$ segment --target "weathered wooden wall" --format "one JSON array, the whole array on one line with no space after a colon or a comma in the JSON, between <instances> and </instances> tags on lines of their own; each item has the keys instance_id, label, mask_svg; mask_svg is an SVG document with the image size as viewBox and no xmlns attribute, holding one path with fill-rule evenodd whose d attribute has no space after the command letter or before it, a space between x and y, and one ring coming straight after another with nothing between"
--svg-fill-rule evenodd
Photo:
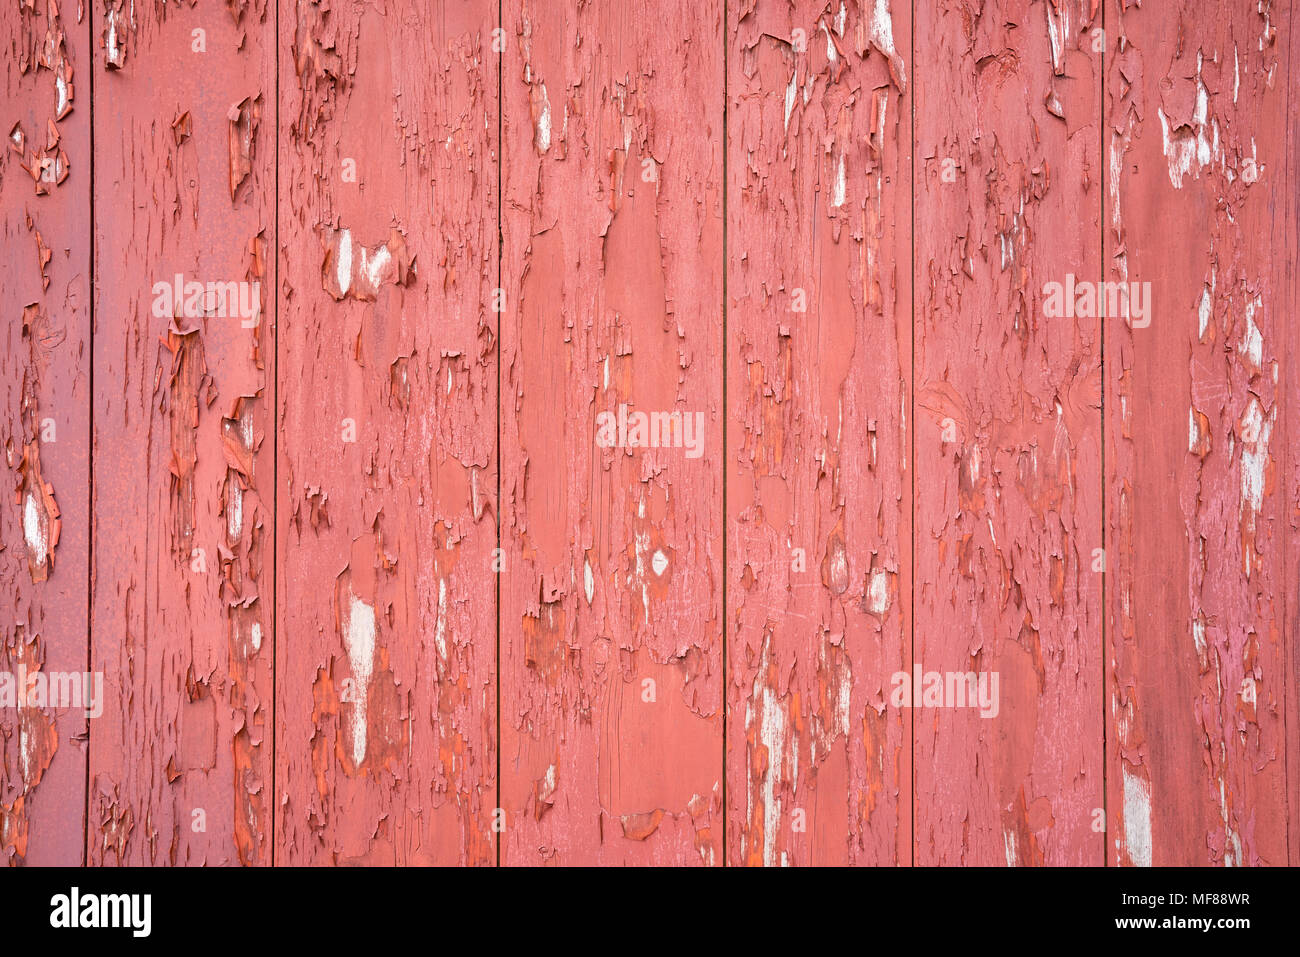
<instances>
[{"instance_id":1,"label":"weathered wooden wall","mask_svg":"<svg viewBox=\"0 0 1300 957\"><path fill-rule=\"evenodd\" d=\"M4 56L3 132L7 142L0 156L0 307L3 311L0 357L0 439L7 479L0 496L0 671L85 671L88 659L87 588L92 527L89 500L91 381L91 49L87 25L60 5L6 4L0 12L0 41ZM85 711L16 706L16 701L0 708L0 862L48 865L81 862L84 848L87 719Z\"/></svg>"},{"instance_id":2,"label":"weathered wooden wall","mask_svg":"<svg viewBox=\"0 0 1300 957\"><path fill-rule=\"evenodd\" d=\"M1300 732L1296 711L1300 578L1296 539L1300 510L1296 361L1300 335L1296 321L1297 190L1292 69L1300 36L1293 36L1292 5L1265 3L1209 10L1189 2L1146 11L1107 5L1107 33L1129 40L1108 62L1105 106L1106 262L1111 276L1151 281L1155 317L1146 329L1108 326L1106 344L1106 485L1108 558L1106 696L1110 862L1122 864L1296 864L1300 810L1295 791Z\"/></svg>"},{"instance_id":3,"label":"weathered wooden wall","mask_svg":"<svg viewBox=\"0 0 1300 957\"><path fill-rule=\"evenodd\" d=\"M17 1L0 10L5 69L0 160L0 440L11 487L0 500L0 674L86 672L104 676L103 714L0 695L0 855L7 864L1300 864L1300 329L1295 322L1300 214L1291 121L1299 44L1289 3L1133 5L1122 0L716 0L636 5L512 0ZM896 679L914 670L996 674L997 711L899 705ZM1048 283L1150 282L1149 314L1050 316ZM211 298L169 295L177 278L253 289L257 317L217 315ZM665 428L652 446L619 429L639 416Z\"/></svg>"},{"instance_id":4,"label":"weathered wooden wall","mask_svg":"<svg viewBox=\"0 0 1300 957\"><path fill-rule=\"evenodd\" d=\"M1100 864L1103 836L1092 829L1092 809L1103 807L1101 688L1101 573L1093 571L1092 550L1101 546L1100 320L1045 318L1042 288L1070 272L1092 281L1101 279L1100 51L1092 52L1094 19L1085 0L1052 3L1002 3L970 17L957 5L919 4L916 49L915 438L916 524L915 661L926 670L998 673L1000 708L992 720L972 710L927 710L916 716L916 862L920 864Z\"/></svg>"},{"instance_id":5,"label":"weathered wooden wall","mask_svg":"<svg viewBox=\"0 0 1300 957\"><path fill-rule=\"evenodd\" d=\"M275 183L274 3L237 5L231 11L160 4L99 6L93 10L92 35L107 37L94 56L94 228L93 551L91 575L91 666L105 675L105 708L90 730L86 859L91 864L254 864L270 862L272 568L275 332L269 321L195 317L191 295L169 297L154 284L257 281L262 309L274 306Z\"/></svg>"},{"instance_id":6,"label":"weathered wooden wall","mask_svg":"<svg viewBox=\"0 0 1300 957\"><path fill-rule=\"evenodd\" d=\"M908 448L912 437L911 122L910 12L878 17L874 8L762 1L736 10L728 35L727 410L728 861L733 864L894 864L911 862L911 714L889 706L890 675L909 668L913 492Z\"/></svg>"},{"instance_id":7,"label":"weathered wooden wall","mask_svg":"<svg viewBox=\"0 0 1300 957\"><path fill-rule=\"evenodd\" d=\"M497 273L497 57L491 49L496 7L486 2L376 5L322 1L280 6L279 215L281 243L276 641L276 861L290 863L488 863L496 860L490 817L496 804L496 614L492 562L496 541L497 317L490 303Z\"/></svg>"},{"instance_id":8,"label":"weathered wooden wall","mask_svg":"<svg viewBox=\"0 0 1300 957\"><path fill-rule=\"evenodd\" d=\"M722 7L716 0L673 0L648 18L621 4L503 4L502 156L501 515L502 560L500 609L501 797L506 827L502 863L722 863L722 646L722 238L723 234ZM686 448L604 447L597 442L597 416L674 413L701 422L702 455L690 456Z\"/></svg>"}]
</instances>

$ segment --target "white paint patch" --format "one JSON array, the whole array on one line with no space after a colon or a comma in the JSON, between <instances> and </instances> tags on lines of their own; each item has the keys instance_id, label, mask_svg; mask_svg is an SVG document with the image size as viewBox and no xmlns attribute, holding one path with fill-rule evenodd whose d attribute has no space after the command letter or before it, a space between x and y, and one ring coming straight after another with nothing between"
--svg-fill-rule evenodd
<instances>
[{"instance_id":1,"label":"white paint patch","mask_svg":"<svg viewBox=\"0 0 1300 957\"><path fill-rule=\"evenodd\" d=\"M1124 147L1125 138L1116 134L1112 136L1109 157L1110 176L1108 182L1112 213L1112 224L1118 227L1121 223L1120 205ZM1127 275L1125 267L1122 278L1126 279Z\"/></svg>"},{"instance_id":2,"label":"white paint patch","mask_svg":"<svg viewBox=\"0 0 1300 957\"><path fill-rule=\"evenodd\" d=\"M1265 484L1265 471L1269 456L1268 450L1275 413L1275 409L1266 419L1257 398L1252 397L1242 423L1243 435L1241 465L1241 512L1248 512L1251 526L1262 507ZM1246 441L1244 436L1254 436L1255 441Z\"/></svg>"},{"instance_id":3,"label":"white paint patch","mask_svg":"<svg viewBox=\"0 0 1300 957\"><path fill-rule=\"evenodd\" d=\"M837 208L843 206L846 198L846 179L845 156L841 154L838 164L833 196L833 206Z\"/></svg>"},{"instance_id":4,"label":"white paint patch","mask_svg":"<svg viewBox=\"0 0 1300 957\"><path fill-rule=\"evenodd\" d=\"M868 31L870 40L879 49L891 60L897 56L892 35L892 22L888 0L875 0Z\"/></svg>"},{"instance_id":5,"label":"white paint patch","mask_svg":"<svg viewBox=\"0 0 1300 957\"><path fill-rule=\"evenodd\" d=\"M446 613L447 601L446 578L441 578L439 584L439 593L435 633L435 642L440 658L445 661L447 657L446 635L447 627Z\"/></svg>"},{"instance_id":6,"label":"white paint patch","mask_svg":"<svg viewBox=\"0 0 1300 957\"><path fill-rule=\"evenodd\" d=\"M1203 618L1199 617L1192 621L1192 636L1199 660L1204 663L1206 660L1207 646L1206 639L1206 624Z\"/></svg>"},{"instance_id":7,"label":"white paint patch","mask_svg":"<svg viewBox=\"0 0 1300 957\"><path fill-rule=\"evenodd\" d=\"M386 245L381 245L372 254L363 246L361 250L361 267L370 287L374 289L378 288L386 270L391 262L391 255Z\"/></svg>"},{"instance_id":8,"label":"white paint patch","mask_svg":"<svg viewBox=\"0 0 1300 957\"><path fill-rule=\"evenodd\" d=\"M1208 91L1201 78L1202 57L1199 53L1196 80L1196 100L1190 128L1185 127L1171 128L1171 122L1162 109L1157 109L1162 131L1163 153L1167 160L1170 180L1175 189L1181 189L1185 176L1199 177L1199 172L1217 160L1222 165L1223 157L1217 120L1210 120L1208 106Z\"/></svg>"},{"instance_id":9,"label":"white paint patch","mask_svg":"<svg viewBox=\"0 0 1300 957\"><path fill-rule=\"evenodd\" d=\"M111 9L107 14L108 25L107 42L106 40L107 52L107 59L110 61L115 61L119 59L119 52L117 28L117 11Z\"/></svg>"},{"instance_id":10,"label":"white paint patch","mask_svg":"<svg viewBox=\"0 0 1300 957\"><path fill-rule=\"evenodd\" d=\"M643 605L643 615L645 624L649 626L649 594L645 576L646 566L645 558L650 544L650 537L648 532L636 532L635 537L635 556L636 564L635 575L636 579L641 585L641 594ZM639 506L644 517L645 502L643 497Z\"/></svg>"},{"instance_id":11,"label":"white paint patch","mask_svg":"<svg viewBox=\"0 0 1300 957\"><path fill-rule=\"evenodd\" d=\"M889 588L888 573L882 569L877 569L872 573L868 589L868 608L871 613L882 616L889 606Z\"/></svg>"},{"instance_id":12,"label":"white paint patch","mask_svg":"<svg viewBox=\"0 0 1300 957\"><path fill-rule=\"evenodd\" d=\"M29 736L27 729L29 722L19 721L20 735L19 750L21 765L21 777L24 782L32 781L32 757Z\"/></svg>"},{"instance_id":13,"label":"white paint patch","mask_svg":"<svg viewBox=\"0 0 1300 957\"><path fill-rule=\"evenodd\" d=\"M779 798L777 783L785 763L784 756L787 736L786 715L776 694L764 681L768 671L769 652L766 646L755 679L752 695L747 705L746 728L753 726L755 699L758 703L759 739L767 750L768 761L760 788L764 810L763 823L763 861L765 866L774 866L776 862L776 843L781 817L782 803Z\"/></svg>"},{"instance_id":14,"label":"white paint patch","mask_svg":"<svg viewBox=\"0 0 1300 957\"><path fill-rule=\"evenodd\" d=\"M1257 296L1252 300L1248 301L1245 306L1246 328L1241 341L1237 347L1238 351L1245 359L1256 373L1262 370L1262 335L1254 321L1255 312L1262 306L1262 296Z\"/></svg>"},{"instance_id":15,"label":"white paint patch","mask_svg":"<svg viewBox=\"0 0 1300 957\"><path fill-rule=\"evenodd\" d=\"M668 564L668 559L661 550L656 550L652 557L651 566L657 577L662 575Z\"/></svg>"},{"instance_id":16,"label":"white paint patch","mask_svg":"<svg viewBox=\"0 0 1300 957\"><path fill-rule=\"evenodd\" d=\"M841 673L834 718L836 726L841 734L848 737L850 725L852 677L850 668L847 664Z\"/></svg>"},{"instance_id":17,"label":"white paint patch","mask_svg":"<svg viewBox=\"0 0 1300 957\"><path fill-rule=\"evenodd\" d=\"M1241 866L1242 860L1242 854L1240 836L1229 824L1229 814L1226 799L1225 785L1221 777L1219 781L1221 815L1225 834L1224 867Z\"/></svg>"},{"instance_id":18,"label":"white paint patch","mask_svg":"<svg viewBox=\"0 0 1300 957\"><path fill-rule=\"evenodd\" d=\"M337 280L341 296L345 296L350 288L352 277L352 241L350 230L345 229L341 234L338 245L338 253L336 266Z\"/></svg>"},{"instance_id":19,"label":"white paint patch","mask_svg":"<svg viewBox=\"0 0 1300 957\"><path fill-rule=\"evenodd\" d=\"M30 493L26 496L24 511L24 532L26 543L38 567L46 563L48 556L48 545L43 524L41 518L41 513L34 496Z\"/></svg>"},{"instance_id":20,"label":"white paint patch","mask_svg":"<svg viewBox=\"0 0 1300 957\"><path fill-rule=\"evenodd\" d=\"M1152 866L1151 812L1151 798L1148 784L1125 768L1123 772L1125 842L1129 856L1135 866L1148 867Z\"/></svg>"},{"instance_id":21,"label":"white paint patch","mask_svg":"<svg viewBox=\"0 0 1300 957\"><path fill-rule=\"evenodd\" d=\"M584 593L589 607L593 601L594 593L594 576L589 563L584 559L583 577L584 583Z\"/></svg>"},{"instance_id":22,"label":"white paint patch","mask_svg":"<svg viewBox=\"0 0 1300 957\"><path fill-rule=\"evenodd\" d=\"M260 623L255 621L251 626L250 631L250 640L254 651L260 651L262 639L262 629Z\"/></svg>"},{"instance_id":23,"label":"white paint patch","mask_svg":"<svg viewBox=\"0 0 1300 957\"><path fill-rule=\"evenodd\" d=\"M360 767L365 758L367 743L367 700L368 686L373 673L373 663L376 641L376 619L373 607L351 593L347 621L344 627L344 642L356 686L354 691L352 721L353 764Z\"/></svg>"},{"instance_id":24,"label":"white paint patch","mask_svg":"<svg viewBox=\"0 0 1300 957\"><path fill-rule=\"evenodd\" d=\"M838 588L845 586L848 580L848 569L846 552L844 548L840 547L833 550L829 567L830 582Z\"/></svg>"},{"instance_id":25,"label":"white paint patch","mask_svg":"<svg viewBox=\"0 0 1300 957\"><path fill-rule=\"evenodd\" d=\"M1204 286L1202 296L1198 308L1198 338L1203 339L1210 319L1212 315L1212 284Z\"/></svg>"},{"instance_id":26,"label":"white paint patch","mask_svg":"<svg viewBox=\"0 0 1300 957\"><path fill-rule=\"evenodd\" d=\"M230 493L227 505L228 533L228 540L237 541L242 531L242 490L237 482L232 481L229 487Z\"/></svg>"},{"instance_id":27,"label":"white paint patch","mask_svg":"<svg viewBox=\"0 0 1300 957\"><path fill-rule=\"evenodd\" d=\"M792 73L785 97L784 128L787 132L795 101L797 92L797 67Z\"/></svg>"},{"instance_id":28,"label":"white paint patch","mask_svg":"<svg viewBox=\"0 0 1300 957\"><path fill-rule=\"evenodd\" d=\"M542 106L538 116L535 133L535 143L540 153L547 153L551 144L552 127L551 112L545 84L540 84Z\"/></svg>"}]
</instances>

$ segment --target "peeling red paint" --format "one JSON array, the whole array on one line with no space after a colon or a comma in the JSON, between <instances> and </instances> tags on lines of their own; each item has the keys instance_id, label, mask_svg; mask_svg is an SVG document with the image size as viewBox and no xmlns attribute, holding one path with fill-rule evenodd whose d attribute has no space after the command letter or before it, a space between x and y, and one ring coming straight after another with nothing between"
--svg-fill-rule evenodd
<instances>
[{"instance_id":1,"label":"peeling red paint","mask_svg":"<svg viewBox=\"0 0 1300 957\"><path fill-rule=\"evenodd\" d=\"M485 2L386 10L351 0L281 7L282 88L279 169L281 242L279 470L276 862L295 864L495 864L496 760L494 630L496 315L491 310L496 268L496 58L491 46L497 6Z\"/></svg>"},{"instance_id":2,"label":"peeling red paint","mask_svg":"<svg viewBox=\"0 0 1300 957\"><path fill-rule=\"evenodd\" d=\"M373 5L361 0L160 5L23 0L0 9L8 148L0 152L0 470L0 677L103 673L103 716L0 688L0 861L6 864L1278 865L1300 861L1295 569L1300 568L1296 277L1300 230L1289 107L1298 49L1289 5L1020 0L964 6L872 0L668 4L648 19L608 3ZM1139 314L1116 315L1120 284L1135 284Z\"/></svg>"},{"instance_id":3,"label":"peeling red paint","mask_svg":"<svg viewBox=\"0 0 1300 957\"><path fill-rule=\"evenodd\" d=\"M1297 860L1296 755L1300 750L1295 699L1297 469L1295 457L1296 347L1294 262L1297 230L1295 151L1289 116L1296 50L1289 7L1266 3L1214 12L1186 2L1152 10L1106 5L1107 33L1119 49L1108 59L1106 113L1106 247L1111 278L1150 280L1155 313L1148 328L1111 327L1107 334L1107 532L1113 577L1108 587L1106 701L1110 863L1167 865L1280 865Z\"/></svg>"},{"instance_id":4,"label":"peeling red paint","mask_svg":"<svg viewBox=\"0 0 1300 957\"><path fill-rule=\"evenodd\" d=\"M87 718L83 709L57 707L34 690L56 674L85 671L87 652L86 586L90 521L87 509L90 452L86 446L89 414L90 112L74 89L73 74L88 67L89 27L52 0L26 0L0 9L0 36L6 37L4 126L9 132L9 149L0 154L0 391L0 441L9 488L0 502L0 673L15 696L23 673L34 680L33 696L11 701L0 691L0 860L7 865L69 865L83 861Z\"/></svg>"},{"instance_id":5,"label":"peeling red paint","mask_svg":"<svg viewBox=\"0 0 1300 957\"><path fill-rule=\"evenodd\" d=\"M205 9L104 5L87 27L108 43L100 49L95 101L96 234L94 504L97 543L93 573L92 668L104 672L105 713L90 723L90 818L86 843L90 864L271 864L273 652L274 417L273 330L261 314L277 288L263 246L275 240L275 157L258 126L261 105L275 90L274 4L251 4L241 28ZM229 304L248 305L252 316L230 314ZM192 42L195 29L205 30L205 52Z\"/></svg>"},{"instance_id":6,"label":"peeling red paint","mask_svg":"<svg viewBox=\"0 0 1300 957\"><path fill-rule=\"evenodd\" d=\"M506 830L501 857L503 864L722 863L721 455L721 355L722 126L718 100L722 77L722 5L672 3L651 20L625 17L617 8L569 3L545 10L517 2L503 7L502 383L501 788ZM600 447L595 419L620 409L701 416L703 455L689 458L685 449Z\"/></svg>"},{"instance_id":7,"label":"peeling red paint","mask_svg":"<svg viewBox=\"0 0 1300 957\"><path fill-rule=\"evenodd\" d=\"M962 707L915 709L915 863L929 865L1099 865L1104 834L1094 828L1093 808L1104 808L1101 714L1101 574L1092 550L1102 547L1100 320L1049 318L1043 305L1045 283L1101 276L1100 54L1091 45L1100 16L1086 0L1056 1L1007 9L987 6L975 16L925 3L917 8L915 413L916 577L913 668L998 676L997 715Z\"/></svg>"},{"instance_id":8,"label":"peeling red paint","mask_svg":"<svg viewBox=\"0 0 1300 957\"><path fill-rule=\"evenodd\" d=\"M732 12L729 51L728 365L730 380L728 472L729 664L729 860L730 864L909 864L910 716L888 705L891 674L905 668L910 609L897 595L910 579L910 472L907 465L911 384L909 171L911 159L907 78L911 27L907 5L743 4Z\"/></svg>"}]
</instances>

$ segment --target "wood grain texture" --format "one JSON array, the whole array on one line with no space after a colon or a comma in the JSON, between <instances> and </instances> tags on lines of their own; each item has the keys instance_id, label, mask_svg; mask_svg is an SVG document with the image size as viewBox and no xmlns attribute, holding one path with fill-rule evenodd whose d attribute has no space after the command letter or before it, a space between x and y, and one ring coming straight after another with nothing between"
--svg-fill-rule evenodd
<instances>
[{"instance_id":1,"label":"wood grain texture","mask_svg":"<svg viewBox=\"0 0 1300 957\"><path fill-rule=\"evenodd\" d=\"M969 15L955 5L933 2L917 4L916 99L916 568L914 666L928 672L984 675L998 680L997 708L926 708L915 716L916 862L927 864L1100 864L1102 832L1093 830L1093 809L1103 808L1101 694L1101 576L1093 561L1102 527L1100 320L1046 316L1044 288L1069 276L1100 281L1100 54L1092 52L1091 29L1097 23L1086 2L1006 3Z\"/></svg>"},{"instance_id":2,"label":"wood grain texture","mask_svg":"<svg viewBox=\"0 0 1300 957\"><path fill-rule=\"evenodd\" d=\"M17 1L0 10L5 90L0 113L0 442L11 487L0 502L0 862L12 865L1300 865L1300 328L1297 324L1299 33L1289 3L1136 5L1128 0L670 0L657 6L516 0L198 0L192 3ZM103 678L91 709L14 696L28 675Z\"/></svg>"},{"instance_id":3,"label":"wood grain texture","mask_svg":"<svg viewBox=\"0 0 1300 957\"><path fill-rule=\"evenodd\" d=\"M908 455L911 391L911 101L909 87L910 10L901 4L780 4L740 4L728 33L728 655L728 859L731 864L880 864L911 863L911 713L890 706L891 675L908 670L911 578L911 483Z\"/></svg>"},{"instance_id":4,"label":"wood grain texture","mask_svg":"<svg viewBox=\"0 0 1300 957\"><path fill-rule=\"evenodd\" d=\"M495 862L492 810L495 804L495 613L491 566L495 541L496 316L490 309L496 269L496 59L491 46L497 7L486 2L419 5L309 2L281 8L280 215L284 280L279 290L281 378L277 595L277 864L482 864Z\"/></svg>"},{"instance_id":5,"label":"wood grain texture","mask_svg":"<svg viewBox=\"0 0 1300 957\"><path fill-rule=\"evenodd\" d=\"M1289 3L1218 9L1212 18L1197 4L1170 4L1153 11L1107 6L1107 32L1120 46L1107 67L1107 252L1111 278L1151 282L1151 326L1117 330L1107 336L1107 535L1115 572L1108 592L1107 705L1111 863L1169 865L1279 865L1296 862L1295 760L1300 744L1295 708L1297 563L1296 382L1295 264L1297 214L1293 117L1296 101L1294 22Z\"/></svg>"},{"instance_id":6,"label":"wood grain texture","mask_svg":"<svg viewBox=\"0 0 1300 957\"><path fill-rule=\"evenodd\" d=\"M7 142L0 157L0 442L3 452L6 485L0 498L0 675L0 746L0 864L79 865L83 859L87 708L58 707L55 698L19 697L25 671L48 691L56 675L84 674L87 664L87 578L91 526L88 512L90 384L90 152L89 28L50 0L5 6L0 15L4 54L4 110L0 120Z\"/></svg>"},{"instance_id":7,"label":"wood grain texture","mask_svg":"<svg viewBox=\"0 0 1300 957\"><path fill-rule=\"evenodd\" d=\"M722 4L673 1L646 18L621 5L507 3L503 8L503 285L501 442L502 458L501 694L502 804L507 820L502 863L722 863L722 402ZM677 426L663 427L657 448L631 434L600 445L597 416L619 417L678 414Z\"/></svg>"},{"instance_id":8,"label":"wood grain texture","mask_svg":"<svg viewBox=\"0 0 1300 957\"><path fill-rule=\"evenodd\" d=\"M273 110L275 94L274 5L192 9L110 5L95 7L95 171L94 512L96 527L91 618L93 668L104 673L105 709L91 727L88 861L93 864L269 864L271 794L271 537L274 506L271 476L272 329L253 313L273 299L269 255L274 242Z\"/></svg>"}]
</instances>

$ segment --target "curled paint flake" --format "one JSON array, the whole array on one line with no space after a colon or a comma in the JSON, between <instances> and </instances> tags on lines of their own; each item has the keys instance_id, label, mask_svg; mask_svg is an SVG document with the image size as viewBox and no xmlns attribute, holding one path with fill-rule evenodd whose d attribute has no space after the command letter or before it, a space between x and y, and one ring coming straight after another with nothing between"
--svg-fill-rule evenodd
<instances>
[{"instance_id":1,"label":"curled paint flake","mask_svg":"<svg viewBox=\"0 0 1300 957\"><path fill-rule=\"evenodd\" d=\"M622 815L620 821L624 837L636 841L644 841L656 832L665 815L664 809L657 809L651 812L635 814Z\"/></svg>"},{"instance_id":2,"label":"curled paint flake","mask_svg":"<svg viewBox=\"0 0 1300 957\"><path fill-rule=\"evenodd\" d=\"M1199 172L1214 163L1223 164L1224 158L1217 119L1209 116L1209 94L1202 77L1202 56L1198 53L1195 78L1176 81L1164 80L1161 85L1162 106L1157 110L1162 132L1162 150L1167 161L1170 180L1175 189L1182 189L1185 177L1199 178Z\"/></svg>"},{"instance_id":3,"label":"curled paint flake","mask_svg":"<svg viewBox=\"0 0 1300 957\"><path fill-rule=\"evenodd\" d=\"M46 268L50 261L52 253L48 246L44 243L43 238L39 230L35 230L35 237L37 245L38 259L38 267L42 282L42 289L48 289L50 281L49 277L46 273Z\"/></svg>"},{"instance_id":4,"label":"curled paint flake","mask_svg":"<svg viewBox=\"0 0 1300 957\"><path fill-rule=\"evenodd\" d=\"M229 181L231 200L235 199L238 189L251 174L256 134L260 120L261 100L259 96L254 98L247 98L232 106L228 114L229 126Z\"/></svg>"},{"instance_id":5,"label":"curled paint flake","mask_svg":"<svg viewBox=\"0 0 1300 957\"><path fill-rule=\"evenodd\" d=\"M190 138L192 131L192 121L190 111L185 111L177 116L172 125L172 129L175 143L178 146Z\"/></svg>"}]
</instances>

